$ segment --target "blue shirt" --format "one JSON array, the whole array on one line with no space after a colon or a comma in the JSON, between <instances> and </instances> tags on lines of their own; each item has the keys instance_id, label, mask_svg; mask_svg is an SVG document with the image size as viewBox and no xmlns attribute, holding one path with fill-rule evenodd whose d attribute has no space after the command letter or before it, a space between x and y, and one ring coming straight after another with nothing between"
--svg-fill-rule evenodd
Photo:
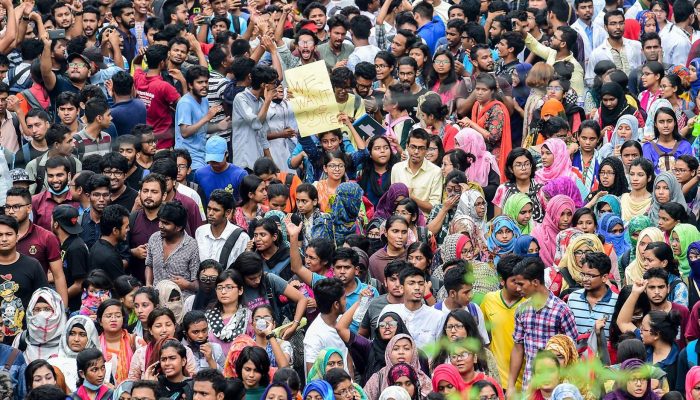
<instances>
[{"instance_id":1,"label":"blue shirt","mask_svg":"<svg viewBox=\"0 0 700 400\"><path fill-rule=\"evenodd\" d=\"M600 319L607 315L608 318L605 325L605 333L609 338L609 330L615 305L619 296L609 289L602 299L596 303L592 308L586 298L587 294L585 289L579 289L570 294L567 304L574 315L578 332L583 333L589 332L594 328L596 320Z\"/></svg>"},{"instance_id":2,"label":"blue shirt","mask_svg":"<svg viewBox=\"0 0 700 400\"><path fill-rule=\"evenodd\" d=\"M142 100L136 98L127 101L116 103L112 106L111 113L116 130L118 136L130 134L133 128L137 124L146 124L146 108Z\"/></svg>"},{"instance_id":3,"label":"blue shirt","mask_svg":"<svg viewBox=\"0 0 700 400\"><path fill-rule=\"evenodd\" d=\"M188 149L192 160L192 169L196 170L207 165L204 161L205 155L206 135L208 124L207 122L193 134L186 138L181 135L181 125L194 125L206 115L209 109L208 99L205 96L199 103L189 92L181 97L177 104L175 116L175 149Z\"/></svg>"},{"instance_id":4,"label":"blue shirt","mask_svg":"<svg viewBox=\"0 0 700 400\"><path fill-rule=\"evenodd\" d=\"M201 186L206 197L204 203L205 207L208 203L208 197L214 189L223 189L233 194L234 198L236 202L240 201L240 196L238 189L241 181L248 173L243 169L229 163L229 167L221 173L214 172L209 165L200 168L195 171L195 181Z\"/></svg>"},{"instance_id":5,"label":"blue shirt","mask_svg":"<svg viewBox=\"0 0 700 400\"><path fill-rule=\"evenodd\" d=\"M445 36L445 25L439 17L434 16L432 21L426 24L419 28L417 33L426 43L430 50L431 55L434 53L437 46L437 42L440 38Z\"/></svg>"}]
</instances>

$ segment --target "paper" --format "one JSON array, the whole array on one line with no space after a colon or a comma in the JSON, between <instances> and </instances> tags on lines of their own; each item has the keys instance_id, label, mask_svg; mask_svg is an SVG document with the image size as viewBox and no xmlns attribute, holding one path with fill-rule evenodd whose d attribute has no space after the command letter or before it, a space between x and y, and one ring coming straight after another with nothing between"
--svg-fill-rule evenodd
<instances>
[{"instance_id":1,"label":"paper","mask_svg":"<svg viewBox=\"0 0 700 400\"><path fill-rule=\"evenodd\" d=\"M285 71L285 79L288 88L294 96L290 99L301 137L305 137L344 127L337 119L338 107L324 60L302 66Z\"/></svg>"}]
</instances>

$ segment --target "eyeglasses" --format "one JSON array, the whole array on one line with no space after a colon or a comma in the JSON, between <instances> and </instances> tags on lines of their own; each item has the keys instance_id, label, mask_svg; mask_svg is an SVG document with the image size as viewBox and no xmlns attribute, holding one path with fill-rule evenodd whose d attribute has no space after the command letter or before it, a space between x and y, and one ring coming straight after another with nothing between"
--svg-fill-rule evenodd
<instances>
[{"instance_id":1,"label":"eyeglasses","mask_svg":"<svg viewBox=\"0 0 700 400\"><path fill-rule=\"evenodd\" d=\"M258 316L254 318L255 323L256 322L260 320L268 321L272 321L272 316Z\"/></svg>"},{"instance_id":2,"label":"eyeglasses","mask_svg":"<svg viewBox=\"0 0 700 400\"><path fill-rule=\"evenodd\" d=\"M456 360L465 359L473 355L474 354L467 351L465 351L463 352L458 354L454 354L450 356L451 361L452 360Z\"/></svg>"},{"instance_id":3,"label":"eyeglasses","mask_svg":"<svg viewBox=\"0 0 700 400\"><path fill-rule=\"evenodd\" d=\"M11 210L14 212L20 211L19 210L23 207L28 206L31 204L29 203L25 204L11 205L6 204L5 207L6 210Z\"/></svg>"},{"instance_id":4,"label":"eyeglasses","mask_svg":"<svg viewBox=\"0 0 700 400\"><path fill-rule=\"evenodd\" d=\"M70 63L67 65L71 68L81 68L89 66L85 63L75 62L74 63Z\"/></svg>"},{"instance_id":5,"label":"eyeglasses","mask_svg":"<svg viewBox=\"0 0 700 400\"><path fill-rule=\"evenodd\" d=\"M398 322L396 321L389 321L387 322L383 321L378 324L378 326L380 329L391 328L395 328L398 326Z\"/></svg>"},{"instance_id":6,"label":"eyeglasses","mask_svg":"<svg viewBox=\"0 0 700 400\"><path fill-rule=\"evenodd\" d=\"M530 162L525 162L527 163L515 163L513 166L514 169L518 169L523 170L530 169L532 165Z\"/></svg>"},{"instance_id":7,"label":"eyeglasses","mask_svg":"<svg viewBox=\"0 0 700 400\"><path fill-rule=\"evenodd\" d=\"M446 331L448 331L464 329L464 325L460 323L456 323L454 324L450 324L446 325Z\"/></svg>"},{"instance_id":8,"label":"eyeglasses","mask_svg":"<svg viewBox=\"0 0 700 400\"><path fill-rule=\"evenodd\" d=\"M590 274L581 272L580 275L583 281L584 280L591 280L601 276L601 274Z\"/></svg>"},{"instance_id":9,"label":"eyeglasses","mask_svg":"<svg viewBox=\"0 0 700 400\"><path fill-rule=\"evenodd\" d=\"M563 88L558 86L547 86L547 88L546 88L548 91L561 92L563 91Z\"/></svg>"},{"instance_id":10,"label":"eyeglasses","mask_svg":"<svg viewBox=\"0 0 700 400\"><path fill-rule=\"evenodd\" d=\"M436 147L429 147L427 150L428 153L433 153L438 152L438 148Z\"/></svg>"},{"instance_id":11,"label":"eyeglasses","mask_svg":"<svg viewBox=\"0 0 700 400\"><path fill-rule=\"evenodd\" d=\"M103 175L117 177L123 176L125 174L123 173L125 172L116 170L108 171L103 170Z\"/></svg>"},{"instance_id":12,"label":"eyeglasses","mask_svg":"<svg viewBox=\"0 0 700 400\"><path fill-rule=\"evenodd\" d=\"M408 148L409 150L414 152L417 151L421 152L426 151L427 151L427 147L425 146L421 146L409 145Z\"/></svg>"},{"instance_id":13,"label":"eyeglasses","mask_svg":"<svg viewBox=\"0 0 700 400\"><path fill-rule=\"evenodd\" d=\"M118 320L123 319L123 315L120 313L115 313L113 314L104 314L104 316L103 317L108 320Z\"/></svg>"},{"instance_id":14,"label":"eyeglasses","mask_svg":"<svg viewBox=\"0 0 700 400\"><path fill-rule=\"evenodd\" d=\"M575 252L574 250L574 254L577 258L578 257L584 256L591 253L593 252L590 250L576 250Z\"/></svg>"},{"instance_id":15,"label":"eyeglasses","mask_svg":"<svg viewBox=\"0 0 700 400\"><path fill-rule=\"evenodd\" d=\"M184 171L188 169L188 166L186 165L177 165L178 172L179 171Z\"/></svg>"},{"instance_id":16,"label":"eyeglasses","mask_svg":"<svg viewBox=\"0 0 700 400\"><path fill-rule=\"evenodd\" d=\"M479 400L496 400L498 399L498 395L496 394L494 394L490 396L481 396L480 395Z\"/></svg>"},{"instance_id":17,"label":"eyeglasses","mask_svg":"<svg viewBox=\"0 0 700 400\"><path fill-rule=\"evenodd\" d=\"M613 171L599 171L599 175L602 176L615 176L615 172Z\"/></svg>"},{"instance_id":18,"label":"eyeglasses","mask_svg":"<svg viewBox=\"0 0 700 400\"><path fill-rule=\"evenodd\" d=\"M343 164L327 164L326 167L331 170L340 170L345 168L345 165Z\"/></svg>"},{"instance_id":19,"label":"eyeglasses","mask_svg":"<svg viewBox=\"0 0 700 400\"><path fill-rule=\"evenodd\" d=\"M375 64L375 68L378 69L384 69L391 68L388 65L380 64Z\"/></svg>"},{"instance_id":20,"label":"eyeglasses","mask_svg":"<svg viewBox=\"0 0 700 400\"><path fill-rule=\"evenodd\" d=\"M223 286L218 286L216 287L216 291L221 293L226 292L230 292L238 288L238 286L232 285L227 285Z\"/></svg>"},{"instance_id":21,"label":"eyeglasses","mask_svg":"<svg viewBox=\"0 0 700 400\"><path fill-rule=\"evenodd\" d=\"M685 169L675 168L671 170L675 173L680 174L689 172L691 170Z\"/></svg>"},{"instance_id":22,"label":"eyeglasses","mask_svg":"<svg viewBox=\"0 0 700 400\"><path fill-rule=\"evenodd\" d=\"M350 387L344 389L340 391L333 391L337 398L338 397L344 397L342 398L350 397L354 396L355 392L355 391L354 387Z\"/></svg>"},{"instance_id":23,"label":"eyeglasses","mask_svg":"<svg viewBox=\"0 0 700 400\"><path fill-rule=\"evenodd\" d=\"M435 60L434 59L433 64L440 65L449 65L452 63L448 60Z\"/></svg>"},{"instance_id":24,"label":"eyeglasses","mask_svg":"<svg viewBox=\"0 0 700 400\"><path fill-rule=\"evenodd\" d=\"M213 283L216 281L217 277L218 276L210 276L202 275L201 277L200 275L199 281L206 284L207 283Z\"/></svg>"}]
</instances>

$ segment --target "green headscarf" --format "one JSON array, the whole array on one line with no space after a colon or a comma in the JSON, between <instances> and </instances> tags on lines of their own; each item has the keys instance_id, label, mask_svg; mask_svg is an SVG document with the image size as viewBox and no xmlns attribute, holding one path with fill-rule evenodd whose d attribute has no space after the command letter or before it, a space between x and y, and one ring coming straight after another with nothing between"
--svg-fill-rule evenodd
<instances>
[{"instance_id":1,"label":"green headscarf","mask_svg":"<svg viewBox=\"0 0 700 400\"><path fill-rule=\"evenodd\" d=\"M533 228L533 222L532 217L527 225L520 225L517 219L518 215L522 209L526 204L533 204L532 200L525 194L519 192L509 196L504 205L503 214L509 216L516 224L520 230L523 235L530 234Z\"/></svg>"},{"instance_id":2,"label":"green headscarf","mask_svg":"<svg viewBox=\"0 0 700 400\"><path fill-rule=\"evenodd\" d=\"M322 379L325 374L327 364L329 360L330 356L336 353L343 359L343 353L339 350L335 348L327 348L318 353L316 358L308 373L306 382L309 382L318 379Z\"/></svg>"},{"instance_id":3,"label":"green headscarf","mask_svg":"<svg viewBox=\"0 0 700 400\"><path fill-rule=\"evenodd\" d=\"M630 258L630 263L636 259L636 250L638 239L634 239L632 235L640 233L643 229L654 226L651 220L647 215L640 215L631 219L628 225L628 228L625 233L625 240L631 245Z\"/></svg>"},{"instance_id":4,"label":"green headscarf","mask_svg":"<svg viewBox=\"0 0 700 400\"><path fill-rule=\"evenodd\" d=\"M679 263L679 270L683 278L687 278L690 273L690 268L687 256L687 250L691 243L698 241L700 241L700 233L694 225L683 223L676 225L676 226L671 233L671 242L673 241L672 237L674 232L677 234L681 251L681 255L676 255L674 251L674 257Z\"/></svg>"}]
</instances>

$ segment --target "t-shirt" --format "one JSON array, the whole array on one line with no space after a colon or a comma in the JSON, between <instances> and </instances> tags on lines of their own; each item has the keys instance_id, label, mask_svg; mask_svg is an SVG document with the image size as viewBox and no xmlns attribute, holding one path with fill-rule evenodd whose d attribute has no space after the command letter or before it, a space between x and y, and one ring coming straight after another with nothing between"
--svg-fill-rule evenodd
<instances>
[{"instance_id":1,"label":"t-shirt","mask_svg":"<svg viewBox=\"0 0 700 400\"><path fill-rule=\"evenodd\" d=\"M22 331L24 322L26 307L28 307L31 297L36 290L42 287L48 286L46 275L42 270L41 266L37 260L20 253L18 260L11 264L7 265L0 265L0 288L3 292L3 296L0 299L0 313L4 326L4 333L6 337L11 337L16 335Z\"/></svg>"},{"instance_id":2,"label":"t-shirt","mask_svg":"<svg viewBox=\"0 0 700 400\"><path fill-rule=\"evenodd\" d=\"M338 334L334 326L328 326L319 315L311 324L307 330L303 340L304 348L304 359L306 363L313 363L316 359L319 353L323 350L330 347L340 350L345 361L347 357L347 348L345 344Z\"/></svg>"},{"instance_id":3,"label":"t-shirt","mask_svg":"<svg viewBox=\"0 0 700 400\"><path fill-rule=\"evenodd\" d=\"M278 296L283 294L288 284L287 282L278 276L270 273L264 273L261 283L257 288L255 288L245 285L240 303L250 310L252 310L261 305L270 304L265 290L263 284L271 289L273 297L277 298Z\"/></svg>"},{"instance_id":4,"label":"t-shirt","mask_svg":"<svg viewBox=\"0 0 700 400\"><path fill-rule=\"evenodd\" d=\"M61 245L61 252L62 264L66 280L67 287L72 286L76 279L81 279L86 277L88 272L88 259L89 253L88 248L84 241L77 235L70 235ZM79 309L81 305L81 299L79 295L69 299L69 306L70 310L74 311Z\"/></svg>"},{"instance_id":5,"label":"t-shirt","mask_svg":"<svg viewBox=\"0 0 700 400\"><path fill-rule=\"evenodd\" d=\"M157 148L160 149L172 147L174 144L174 134L173 117L171 107L176 103L180 96L175 87L164 81L161 76L148 76L138 67L134 73L134 86L140 99L143 101L146 107L146 123L154 128L154 134L159 135L165 133L169 134L170 139L162 140L158 140Z\"/></svg>"},{"instance_id":6,"label":"t-shirt","mask_svg":"<svg viewBox=\"0 0 700 400\"><path fill-rule=\"evenodd\" d=\"M199 169L195 172L195 180L202 188L207 197L204 204L208 204L208 197L211 192L216 189L223 189L228 192L233 194L234 198L237 202L240 201L240 195L238 191L238 188L243 178L249 174L243 169L230 163L228 168L222 172L218 173L212 170L209 165Z\"/></svg>"},{"instance_id":7,"label":"t-shirt","mask_svg":"<svg viewBox=\"0 0 700 400\"><path fill-rule=\"evenodd\" d=\"M116 103L113 105L111 110L112 120L116 128L118 136L130 134L133 128L136 124L146 124L146 107L144 103L141 99L136 98L125 101Z\"/></svg>"},{"instance_id":8,"label":"t-shirt","mask_svg":"<svg viewBox=\"0 0 700 400\"><path fill-rule=\"evenodd\" d=\"M53 90L49 92L51 108L51 111L54 116L56 115L56 99L59 94L64 92L68 92L78 94L81 89L77 87L71 82L69 78L62 74L56 73L56 82Z\"/></svg>"},{"instance_id":9,"label":"t-shirt","mask_svg":"<svg viewBox=\"0 0 700 400\"><path fill-rule=\"evenodd\" d=\"M181 125L194 125L206 115L209 109L208 98L202 98L199 102L188 92L178 101L175 116L175 148L188 150L192 159L192 163L191 167L194 171L207 165L204 160L205 156L206 135L208 127L208 123L203 124L197 132L185 138L181 133Z\"/></svg>"},{"instance_id":10,"label":"t-shirt","mask_svg":"<svg viewBox=\"0 0 700 400\"><path fill-rule=\"evenodd\" d=\"M367 329L370 331L370 337L374 340L376 329L378 325L380 314L384 307L389 304L386 293L380 296L372 299L369 304L367 311L364 316L359 327Z\"/></svg>"},{"instance_id":11,"label":"t-shirt","mask_svg":"<svg viewBox=\"0 0 700 400\"><path fill-rule=\"evenodd\" d=\"M130 229L127 240L128 240L129 248L134 248L147 243L152 235L159 230L158 224L159 220L157 217L153 220L149 220L143 210L138 210L136 216L132 225L130 225ZM145 283L145 259L141 259L131 256L129 259L129 272L135 277Z\"/></svg>"},{"instance_id":12,"label":"t-shirt","mask_svg":"<svg viewBox=\"0 0 700 400\"><path fill-rule=\"evenodd\" d=\"M17 244L17 251L22 254L35 259L39 262L45 274L49 269L49 263L60 259L60 245L56 236L49 231L33 223L32 223L24 236L20 238Z\"/></svg>"},{"instance_id":13,"label":"t-shirt","mask_svg":"<svg viewBox=\"0 0 700 400\"><path fill-rule=\"evenodd\" d=\"M514 346L513 334L515 330L515 313L522 300L522 298L511 306L507 306L504 302L500 291L486 293L480 305L482 311L488 328L491 334L491 343L490 348L494 355L498 368L502 387L507 387L507 379L509 375L511 350ZM516 384L517 388L521 386L522 380L520 375Z\"/></svg>"},{"instance_id":14,"label":"t-shirt","mask_svg":"<svg viewBox=\"0 0 700 400\"><path fill-rule=\"evenodd\" d=\"M113 281L120 276L125 274L124 268L121 257L118 252L117 249L104 239L100 239L91 247L88 262L89 270L102 269L110 278Z\"/></svg>"},{"instance_id":15,"label":"t-shirt","mask_svg":"<svg viewBox=\"0 0 700 400\"><path fill-rule=\"evenodd\" d=\"M128 176L125 180L125 184L129 187L133 189L138 192L140 188L140 183L144 176L144 168L137 163L135 163L136 168L132 174Z\"/></svg>"},{"instance_id":16,"label":"t-shirt","mask_svg":"<svg viewBox=\"0 0 700 400\"><path fill-rule=\"evenodd\" d=\"M138 196L138 192L130 187L126 186L126 190L116 199L110 202L110 205L114 204L118 204L124 206L128 210L132 210L137 196Z\"/></svg>"},{"instance_id":17,"label":"t-shirt","mask_svg":"<svg viewBox=\"0 0 700 400\"><path fill-rule=\"evenodd\" d=\"M447 314L428 306L424 304L416 311L411 311L406 308L404 304L390 304L384 307L380 314L391 311L396 313L401 317L419 349L433 343L441 337L441 331Z\"/></svg>"}]
</instances>

